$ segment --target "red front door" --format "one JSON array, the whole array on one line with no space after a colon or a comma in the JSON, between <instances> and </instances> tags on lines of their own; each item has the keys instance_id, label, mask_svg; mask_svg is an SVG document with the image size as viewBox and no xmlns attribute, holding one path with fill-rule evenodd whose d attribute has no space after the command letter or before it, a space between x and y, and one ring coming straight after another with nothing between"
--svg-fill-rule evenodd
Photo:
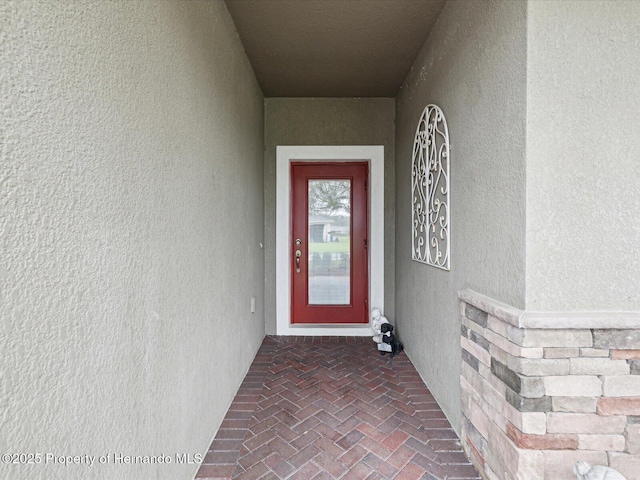
<instances>
[{"instance_id":1,"label":"red front door","mask_svg":"<svg viewBox=\"0 0 640 480\"><path fill-rule=\"evenodd\" d=\"M291 241L291 283L292 287L291 324L360 324L368 322L368 255L367 251L368 217L367 186L369 165L365 162L331 162L324 163L292 162L291 167L292 210Z\"/></svg>"}]
</instances>

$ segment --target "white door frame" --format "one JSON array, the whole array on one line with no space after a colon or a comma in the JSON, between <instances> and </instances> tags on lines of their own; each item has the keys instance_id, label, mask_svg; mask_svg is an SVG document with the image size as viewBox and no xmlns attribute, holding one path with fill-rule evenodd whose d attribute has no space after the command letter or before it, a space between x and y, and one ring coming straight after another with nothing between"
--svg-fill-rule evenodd
<instances>
[{"instance_id":1,"label":"white door frame","mask_svg":"<svg viewBox=\"0 0 640 480\"><path fill-rule=\"evenodd\" d=\"M276 153L276 335L333 336L368 336L372 334L369 324L355 325L320 325L316 326L304 325L292 325L290 321L291 284L290 225L290 162L295 161L324 162L338 161L367 161L369 165L369 237L368 241L369 263L369 309L378 308L384 312L384 147L379 145L372 146L276 146Z\"/></svg>"}]
</instances>

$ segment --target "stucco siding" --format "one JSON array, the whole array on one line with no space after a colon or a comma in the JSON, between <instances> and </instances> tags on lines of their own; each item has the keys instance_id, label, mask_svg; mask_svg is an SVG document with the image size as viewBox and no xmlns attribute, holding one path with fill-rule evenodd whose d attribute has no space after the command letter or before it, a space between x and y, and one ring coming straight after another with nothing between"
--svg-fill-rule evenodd
<instances>
[{"instance_id":1,"label":"stucco siding","mask_svg":"<svg viewBox=\"0 0 640 480\"><path fill-rule=\"evenodd\" d=\"M629 1L533 1L528 3L527 232L527 310L546 311L640 310L640 188L640 118L638 114L640 103L640 33L640 3Z\"/></svg>"},{"instance_id":2,"label":"stucco siding","mask_svg":"<svg viewBox=\"0 0 640 480\"><path fill-rule=\"evenodd\" d=\"M526 117L526 2L448 1L397 96L396 123L396 314L399 335L411 359L456 429L460 429L460 319L457 291L469 288L519 308L524 307L525 289L525 139ZM429 102L441 107L447 119L451 145L451 272L446 272L411 260L411 172L413 140L420 115Z\"/></svg>"},{"instance_id":3,"label":"stucco siding","mask_svg":"<svg viewBox=\"0 0 640 480\"><path fill-rule=\"evenodd\" d=\"M5 453L36 452L60 455L112 455L107 464L0 466L0 479L129 478L192 478L198 465L178 464L132 465L116 464L113 454L150 455L205 452L264 336L263 295L264 259L259 245L263 240L263 98L223 1L51 2L4 1L0 3L0 341L0 452ZM250 297L257 297L257 313L250 314Z\"/></svg>"}]
</instances>

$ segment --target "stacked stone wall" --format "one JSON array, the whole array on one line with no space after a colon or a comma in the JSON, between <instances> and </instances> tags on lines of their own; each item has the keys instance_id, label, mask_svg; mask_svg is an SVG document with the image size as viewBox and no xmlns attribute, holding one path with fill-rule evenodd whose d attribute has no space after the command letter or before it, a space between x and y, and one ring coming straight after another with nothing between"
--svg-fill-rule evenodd
<instances>
[{"instance_id":1,"label":"stacked stone wall","mask_svg":"<svg viewBox=\"0 0 640 480\"><path fill-rule=\"evenodd\" d=\"M492 480L573 479L572 465L578 460L584 460L593 465L608 465L618 470L629 480L640 480L640 328L534 328L522 326L523 312L467 290L460 292L462 321L461 330L462 364L461 378L463 413L462 444L484 479ZM561 319L557 325L576 324Z\"/></svg>"}]
</instances>

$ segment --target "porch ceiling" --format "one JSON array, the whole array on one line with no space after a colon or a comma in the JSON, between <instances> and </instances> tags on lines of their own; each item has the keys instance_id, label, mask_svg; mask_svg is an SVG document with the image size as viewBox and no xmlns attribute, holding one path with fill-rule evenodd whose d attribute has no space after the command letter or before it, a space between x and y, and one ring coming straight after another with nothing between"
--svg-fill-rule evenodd
<instances>
[{"instance_id":1,"label":"porch ceiling","mask_svg":"<svg viewBox=\"0 0 640 480\"><path fill-rule=\"evenodd\" d=\"M225 0L265 97L394 97L414 60L425 41L446 0Z\"/></svg>"}]
</instances>

